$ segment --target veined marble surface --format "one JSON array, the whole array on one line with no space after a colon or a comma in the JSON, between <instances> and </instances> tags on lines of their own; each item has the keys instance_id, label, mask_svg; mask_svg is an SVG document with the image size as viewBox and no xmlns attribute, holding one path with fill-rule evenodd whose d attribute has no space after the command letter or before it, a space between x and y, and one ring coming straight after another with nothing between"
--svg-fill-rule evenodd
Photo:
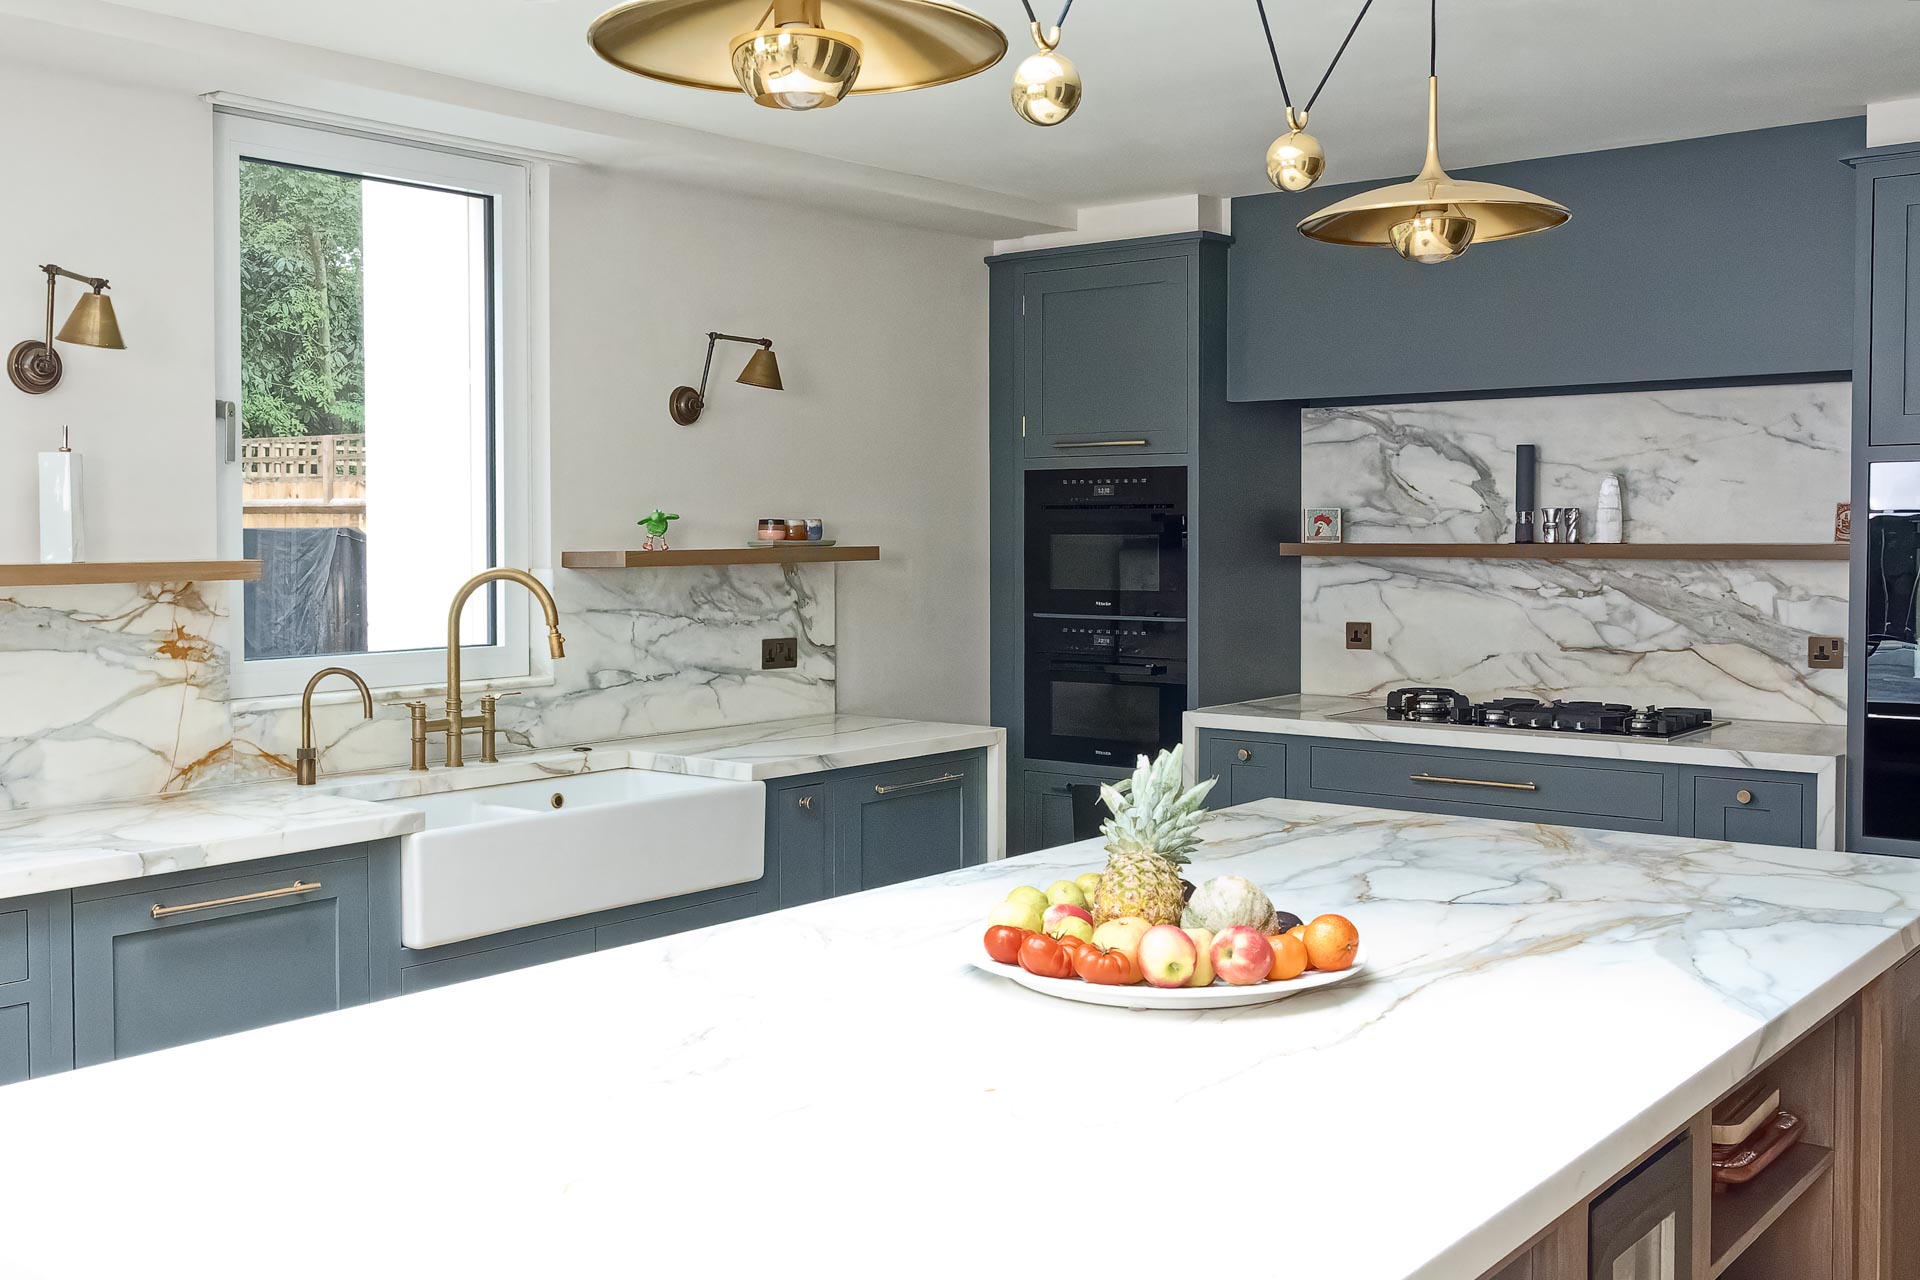
<instances>
[{"instance_id":1,"label":"veined marble surface","mask_svg":"<svg viewBox=\"0 0 1920 1280\"><path fill-rule=\"evenodd\" d=\"M630 1270L638 1240L653 1271L789 1274L795 1258L828 1258L839 1275L975 1275L1113 1238L1130 1274L1179 1274L1267 1248L1287 1273L1367 1280L1473 1280L1920 944L1920 862L1271 801L1213 815L1193 873L1247 875L1300 915L1337 909L1360 925L1371 971L1362 979L1255 1009L1136 1013L1056 1001L968 967L989 907L1008 890L1099 866L1096 841L0 1089L0 1128L21 1158L0 1162L14 1275L249 1276L269 1257L278 1276L334 1276L376 1257L391 1274L568 1275ZM290 1141L286 1125L226 1124L219 1141L170 1147L165 1178L221 1205L220 1250L154 1250L178 1228L178 1199L153 1195L152 1163L126 1159L128 1133L152 1132L155 1115L267 1117L308 1095L328 1099L325 1141ZM327 1226L288 1242L287 1204ZM1092 1175L1112 1198L1074 1193Z\"/></svg>"},{"instance_id":2,"label":"veined marble surface","mask_svg":"<svg viewBox=\"0 0 1920 1280\"><path fill-rule=\"evenodd\" d=\"M1672 741L1654 739L1388 721L1380 712L1383 700L1300 694L1216 706L1188 712L1184 719L1186 770L1190 780L1198 762L1196 729L1211 729L1593 758L1682 763L1703 767L1767 770L1812 775L1816 786L1816 845L1831 850L1838 844L1838 812L1846 750L1845 726L1738 720Z\"/></svg>"},{"instance_id":3,"label":"veined marble surface","mask_svg":"<svg viewBox=\"0 0 1920 1280\"><path fill-rule=\"evenodd\" d=\"M556 776L630 768L741 780L763 780L979 748L988 749L988 857L1004 857L1004 731L987 727L857 716L831 715L597 744L589 749L530 752L456 770L436 767L424 773L398 770L325 778L314 788L299 788L284 780L85 807L40 809L0 813L0 899L193 868L241 862L412 833L421 828L419 814L380 801Z\"/></svg>"},{"instance_id":4,"label":"veined marble surface","mask_svg":"<svg viewBox=\"0 0 1920 1280\"><path fill-rule=\"evenodd\" d=\"M1838 724L1845 720L1845 672L1806 669L1807 636L1847 633L1847 568L1844 563L1307 559L1302 569L1303 688L1316 693L1379 695L1400 684L1445 684L1481 697L1512 695L1709 706L1720 716ZM1344 507L1346 542L1498 542L1512 539L1516 445L1539 446L1538 505L1580 507L1590 537L1600 481L1609 473L1622 477L1627 542L1828 542L1836 504L1849 497L1850 385L1823 383L1473 400L1304 410L1302 504ZM1346 620L1373 621L1375 648L1349 651L1339 640Z\"/></svg>"}]
</instances>

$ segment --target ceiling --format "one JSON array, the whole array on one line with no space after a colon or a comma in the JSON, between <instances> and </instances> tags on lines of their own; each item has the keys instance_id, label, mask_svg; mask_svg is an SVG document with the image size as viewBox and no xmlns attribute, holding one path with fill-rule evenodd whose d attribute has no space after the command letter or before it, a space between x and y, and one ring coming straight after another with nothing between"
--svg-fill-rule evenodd
<instances>
[{"instance_id":1,"label":"ceiling","mask_svg":"<svg viewBox=\"0 0 1920 1280\"><path fill-rule=\"evenodd\" d=\"M117 0L134 8L438 73L613 112L1028 199L1078 206L1173 193L1244 194L1266 189L1262 157L1280 126L1280 103L1252 0L1085 0L1071 12L1061 49L1079 64L1087 96L1075 118L1049 131L1019 122L1008 104L1008 79L1027 42L1019 0L973 0L972 6L1008 30L1014 53L986 74L940 89L851 100L831 110L792 114L758 108L742 97L669 87L628 76L598 61L583 37L602 0ZM1452 168L1859 114L1868 102L1920 96L1920 2L1888 0L1449 0L1439 11L1444 154ZM1424 106L1427 7L1414 0L1377 0L1312 116L1335 183L1405 174L1418 166ZM1268 0L1290 86L1308 93L1358 9L1360 0Z\"/></svg>"}]
</instances>

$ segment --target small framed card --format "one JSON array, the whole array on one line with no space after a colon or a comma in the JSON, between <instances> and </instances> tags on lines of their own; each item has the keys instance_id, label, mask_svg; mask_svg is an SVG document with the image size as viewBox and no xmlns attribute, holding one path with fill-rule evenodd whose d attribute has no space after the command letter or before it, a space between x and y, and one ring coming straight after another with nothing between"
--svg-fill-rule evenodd
<instances>
[{"instance_id":1,"label":"small framed card","mask_svg":"<svg viewBox=\"0 0 1920 1280\"><path fill-rule=\"evenodd\" d=\"M1343 539L1342 510L1337 508L1308 508L1303 510L1302 521L1303 541L1311 543L1340 543Z\"/></svg>"},{"instance_id":2,"label":"small framed card","mask_svg":"<svg viewBox=\"0 0 1920 1280\"><path fill-rule=\"evenodd\" d=\"M1851 503L1838 503L1836 507L1836 513L1834 529L1834 542L1839 543L1849 543L1851 531Z\"/></svg>"}]
</instances>

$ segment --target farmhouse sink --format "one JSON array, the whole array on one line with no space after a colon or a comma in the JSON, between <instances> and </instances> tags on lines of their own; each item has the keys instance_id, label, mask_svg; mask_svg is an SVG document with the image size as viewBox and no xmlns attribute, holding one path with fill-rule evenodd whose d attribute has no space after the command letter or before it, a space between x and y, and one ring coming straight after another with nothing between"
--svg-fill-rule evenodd
<instances>
[{"instance_id":1,"label":"farmhouse sink","mask_svg":"<svg viewBox=\"0 0 1920 1280\"><path fill-rule=\"evenodd\" d=\"M423 814L426 828L401 840L402 942L409 949L427 948L559 919L757 880L764 872L764 783L703 779L634 769L505 784L385 802Z\"/></svg>"}]
</instances>

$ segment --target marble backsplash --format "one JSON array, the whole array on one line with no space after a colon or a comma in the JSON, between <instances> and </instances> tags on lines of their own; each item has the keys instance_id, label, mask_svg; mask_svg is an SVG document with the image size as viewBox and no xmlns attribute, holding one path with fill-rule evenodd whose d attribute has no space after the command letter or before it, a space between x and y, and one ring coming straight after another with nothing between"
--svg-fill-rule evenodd
<instances>
[{"instance_id":1,"label":"marble backsplash","mask_svg":"<svg viewBox=\"0 0 1920 1280\"><path fill-rule=\"evenodd\" d=\"M93 802L290 775L300 726L297 708L240 709L227 702L228 616L239 584L213 583L14 589L0 595L0 809ZM553 684L521 690L500 705L504 752L826 713L835 705L834 568L818 565L690 568L641 572L559 572L552 580L569 654L553 666ZM404 765L409 751L405 709L376 702L376 719L364 721L356 701L315 704L322 773ZM758 642L768 634L799 637L799 664L791 671L761 672Z\"/></svg>"},{"instance_id":2,"label":"marble backsplash","mask_svg":"<svg viewBox=\"0 0 1920 1280\"><path fill-rule=\"evenodd\" d=\"M1514 695L1709 706L1721 716L1830 723L1845 719L1845 673L1806 668L1807 636L1847 634L1847 567L1844 563L1382 559L1307 559L1302 570L1303 691L1375 697L1400 684L1439 684L1480 696ZM1486 542L1512 539L1516 445L1531 443L1539 448L1538 506L1579 506L1590 530L1600 482L1610 472L1622 478L1627 542L1830 542L1835 503L1847 500L1851 386L1840 382L1313 408L1303 413L1303 506L1343 507L1347 542ZM1374 649L1347 650L1341 636L1346 620L1373 622Z\"/></svg>"}]
</instances>

